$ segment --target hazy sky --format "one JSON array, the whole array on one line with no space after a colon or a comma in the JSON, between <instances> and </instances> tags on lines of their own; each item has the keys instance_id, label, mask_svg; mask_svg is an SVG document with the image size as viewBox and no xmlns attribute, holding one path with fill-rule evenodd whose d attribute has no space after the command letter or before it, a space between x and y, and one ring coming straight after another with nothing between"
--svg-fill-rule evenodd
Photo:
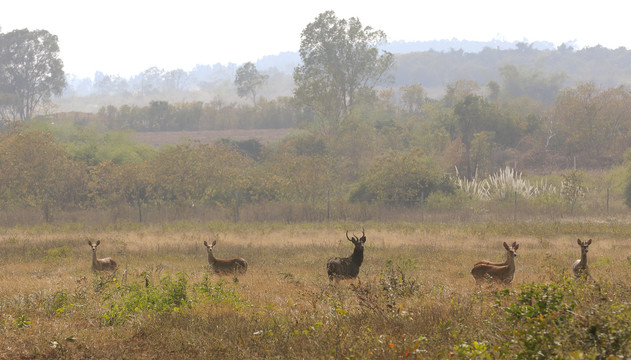
<instances>
[{"instance_id":1,"label":"hazy sky","mask_svg":"<svg viewBox=\"0 0 631 360\"><path fill-rule=\"evenodd\" d=\"M558 45L571 42L580 47L600 45L611 48L625 47L631 49L631 37L627 11L620 6L621 1L509 0L496 1L480 0L388 0L382 1L360 0L317 0L307 1L285 0L224 0L198 1L120 0L96 1L6 0L0 9L0 27L3 34L16 29L44 29L58 36L65 71L83 77L92 77L96 71L127 77L141 72L153 66L166 70L181 69L189 71L197 64L256 62L261 57L299 49L301 31L321 13L332 9L339 18L357 17L363 25L386 31L389 41L420 41L448 39L487 41L498 39L510 41L548 41Z\"/></svg>"}]
</instances>

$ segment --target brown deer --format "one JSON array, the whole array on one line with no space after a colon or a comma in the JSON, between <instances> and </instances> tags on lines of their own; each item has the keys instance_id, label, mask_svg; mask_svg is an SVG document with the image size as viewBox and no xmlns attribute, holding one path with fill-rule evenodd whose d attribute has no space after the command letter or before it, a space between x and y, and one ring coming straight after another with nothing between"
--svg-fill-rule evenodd
<instances>
[{"instance_id":1,"label":"brown deer","mask_svg":"<svg viewBox=\"0 0 631 360\"><path fill-rule=\"evenodd\" d=\"M117 264L114 260L109 257L100 259L97 259L96 254L97 247L100 245L100 240L97 240L95 244L92 243L91 240L86 240L92 249L92 271L102 271L113 270L117 268Z\"/></svg>"},{"instance_id":2,"label":"brown deer","mask_svg":"<svg viewBox=\"0 0 631 360\"><path fill-rule=\"evenodd\" d=\"M351 256L343 258L335 257L328 260L327 265L327 272L330 281L334 280L338 281L341 279L352 279L358 276L360 267L363 261L364 255L364 245L366 241L365 231L362 228L362 236L359 238L353 234L352 238L348 238L348 231L346 231L346 238L353 243L355 247Z\"/></svg>"},{"instance_id":3,"label":"brown deer","mask_svg":"<svg viewBox=\"0 0 631 360\"><path fill-rule=\"evenodd\" d=\"M576 278L585 278L589 277L589 270L587 264L587 259L588 247L592 242L592 238L584 242L577 238L577 242L581 249L581 258L575 261L572 266L572 270Z\"/></svg>"},{"instance_id":4,"label":"brown deer","mask_svg":"<svg viewBox=\"0 0 631 360\"><path fill-rule=\"evenodd\" d=\"M240 257L236 258L228 259L216 259L213 253L213 249L217 242L215 239L211 245L204 241L204 245L206 246L208 255L208 262L214 271L216 273L221 275L232 274L245 274L247 270L248 264L246 260Z\"/></svg>"},{"instance_id":5,"label":"brown deer","mask_svg":"<svg viewBox=\"0 0 631 360\"><path fill-rule=\"evenodd\" d=\"M514 258L517 256L516 251L520 246L515 242L510 246L505 242L503 244L506 250L506 261L502 263L494 263L486 261L481 261L475 264L471 272L478 285L482 283L485 280L492 280L499 283L508 284L513 280L515 269L515 265Z\"/></svg>"}]
</instances>

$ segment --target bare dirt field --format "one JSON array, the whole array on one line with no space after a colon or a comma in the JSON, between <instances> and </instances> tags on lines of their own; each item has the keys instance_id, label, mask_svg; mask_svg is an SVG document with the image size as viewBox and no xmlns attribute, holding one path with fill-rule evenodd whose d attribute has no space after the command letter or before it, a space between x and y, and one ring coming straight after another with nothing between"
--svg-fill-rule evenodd
<instances>
[{"instance_id":1,"label":"bare dirt field","mask_svg":"<svg viewBox=\"0 0 631 360\"><path fill-rule=\"evenodd\" d=\"M214 142L221 139L229 139L238 141L242 141L252 139L256 139L265 144L279 140L289 134L293 129L287 128L282 129L246 129L216 130L192 131L152 132L138 132L134 135L139 142L144 143L158 147L165 145L173 145L187 142L188 141L198 141L205 144Z\"/></svg>"}]
</instances>

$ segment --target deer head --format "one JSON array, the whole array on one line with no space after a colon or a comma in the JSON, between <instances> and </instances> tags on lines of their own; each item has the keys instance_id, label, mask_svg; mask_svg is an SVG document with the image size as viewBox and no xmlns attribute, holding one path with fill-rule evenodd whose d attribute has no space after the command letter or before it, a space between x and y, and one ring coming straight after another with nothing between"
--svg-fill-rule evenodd
<instances>
[{"instance_id":1,"label":"deer head","mask_svg":"<svg viewBox=\"0 0 631 360\"><path fill-rule=\"evenodd\" d=\"M579 239L577 239L577 243L580 247L581 245L581 252L587 253L589 245L592 243L592 239L590 239L586 241L582 241Z\"/></svg>"},{"instance_id":2,"label":"deer head","mask_svg":"<svg viewBox=\"0 0 631 360\"><path fill-rule=\"evenodd\" d=\"M359 239L354 233L351 239L348 235L348 229L346 232L346 236L348 240L352 242L355 246L357 248L363 249L364 245L366 241L366 238L364 229L362 227L362 235Z\"/></svg>"},{"instance_id":3,"label":"deer head","mask_svg":"<svg viewBox=\"0 0 631 360\"><path fill-rule=\"evenodd\" d=\"M97 240L95 244L92 243L91 240L87 240L87 241L89 245L90 247L91 245L92 251L96 251L97 248L100 244L100 240Z\"/></svg>"},{"instance_id":4,"label":"deer head","mask_svg":"<svg viewBox=\"0 0 631 360\"><path fill-rule=\"evenodd\" d=\"M505 248L513 258L517 256L516 251L519 247L519 246L520 245L515 242L512 243L510 247L506 242L503 242L503 245Z\"/></svg>"}]
</instances>

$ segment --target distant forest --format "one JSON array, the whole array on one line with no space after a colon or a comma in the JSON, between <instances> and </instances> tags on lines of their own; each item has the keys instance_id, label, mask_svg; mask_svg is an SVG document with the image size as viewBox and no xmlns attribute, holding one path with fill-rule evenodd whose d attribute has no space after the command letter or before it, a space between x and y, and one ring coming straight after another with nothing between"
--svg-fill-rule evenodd
<instances>
[{"instance_id":1,"label":"distant forest","mask_svg":"<svg viewBox=\"0 0 631 360\"><path fill-rule=\"evenodd\" d=\"M473 81L483 87L490 82L500 83L505 80L506 71L512 71L515 76L528 77L532 80L545 78L554 79L557 90L591 81L600 88L609 88L631 84L631 51L625 48L613 49L597 46L578 50L566 44L556 47L548 43L446 41L418 42L413 43L397 42L388 44L384 49L395 54L396 61L390 77L391 81L380 86L397 89L403 86L422 85L429 97L438 98L444 95L447 85L457 81ZM234 80L238 64L198 65L188 72L182 69L167 70L153 67L128 78L96 72L93 78L81 78L68 74L68 85L62 97L55 99L61 111L77 111L96 112L102 105L146 105L152 100L177 101L207 101L220 99L226 102L244 102L237 95ZM268 76L268 81L260 90L260 96L269 99L285 96L291 96L294 85L292 76L293 68L301 62L298 53L291 52L262 57L255 64L259 71ZM532 96L549 105L556 95L555 91L545 94L537 93Z\"/></svg>"}]
</instances>

